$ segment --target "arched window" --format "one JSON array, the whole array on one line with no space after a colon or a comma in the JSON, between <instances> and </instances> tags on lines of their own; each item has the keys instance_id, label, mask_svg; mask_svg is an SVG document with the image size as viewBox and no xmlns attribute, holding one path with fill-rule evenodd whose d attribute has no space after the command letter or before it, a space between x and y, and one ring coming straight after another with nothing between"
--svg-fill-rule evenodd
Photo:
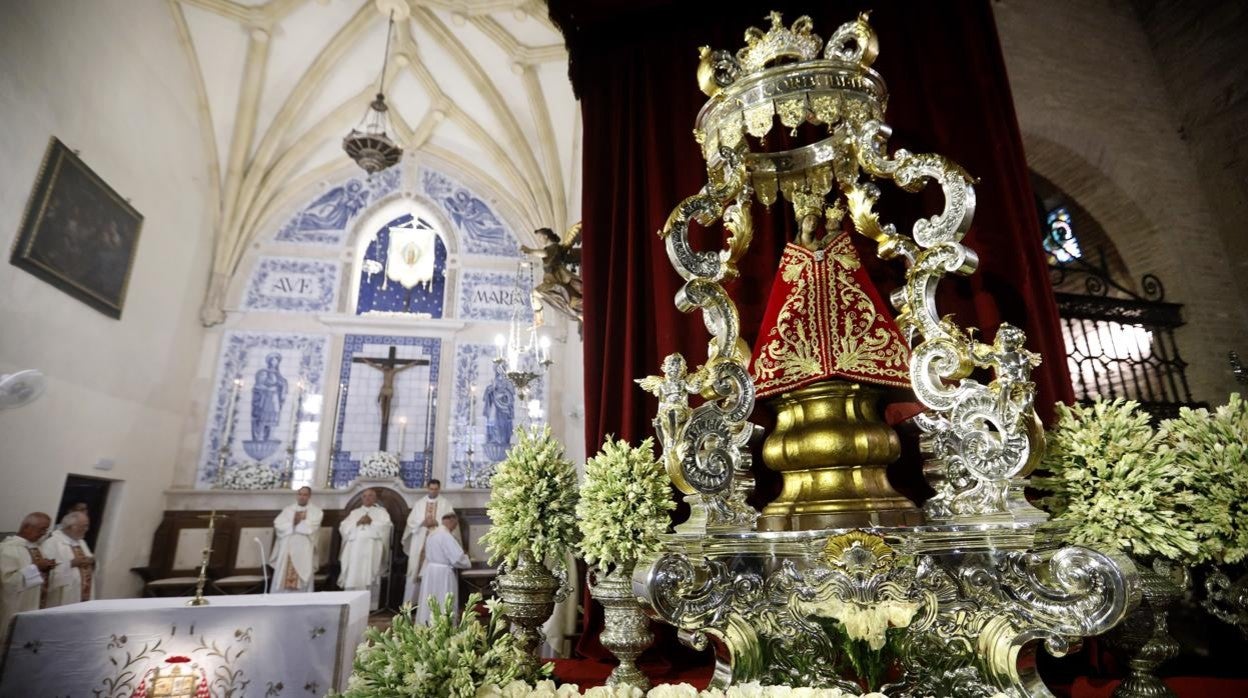
<instances>
[{"instance_id":1,"label":"arched window","mask_svg":"<svg viewBox=\"0 0 1248 698\"><path fill-rule=\"evenodd\" d=\"M446 281L447 247L431 216L413 204L407 211L377 227L366 240L362 240L358 267L358 290L355 313L359 315L370 313L400 313L435 319L443 317Z\"/></svg>"},{"instance_id":2,"label":"arched window","mask_svg":"<svg viewBox=\"0 0 1248 698\"><path fill-rule=\"evenodd\" d=\"M1135 399L1157 419L1177 414L1179 406L1193 404L1186 380L1185 367L1174 338L1174 330L1183 324L1178 304L1164 302L1160 281L1150 275L1143 276L1137 292L1136 285L1108 234L1080 204L1047 180L1033 173L1032 182L1037 198L1041 244L1048 255L1067 356L1067 364L1077 399L1083 403L1120 397Z\"/></svg>"},{"instance_id":3,"label":"arched window","mask_svg":"<svg viewBox=\"0 0 1248 698\"><path fill-rule=\"evenodd\" d=\"M1064 205L1059 205L1049 210L1045 218L1048 228L1047 234L1043 240L1043 246L1055 259L1059 263L1066 263L1083 256L1078 239L1075 233L1070 212Z\"/></svg>"}]
</instances>

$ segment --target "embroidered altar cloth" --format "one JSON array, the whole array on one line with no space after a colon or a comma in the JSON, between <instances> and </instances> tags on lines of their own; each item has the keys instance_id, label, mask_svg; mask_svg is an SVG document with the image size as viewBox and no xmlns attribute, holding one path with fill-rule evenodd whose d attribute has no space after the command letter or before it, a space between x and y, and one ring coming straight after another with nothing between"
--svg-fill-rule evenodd
<instances>
[{"instance_id":1,"label":"embroidered altar cloth","mask_svg":"<svg viewBox=\"0 0 1248 698\"><path fill-rule=\"evenodd\" d=\"M751 367L759 398L794 390L822 380L839 379L909 388L909 352L907 344L857 254L848 232L842 232L818 252L790 243L785 247L763 320Z\"/></svg>"},{"instance_id":2,"label":"embroidered altar cloth","mask_svg":"<svg viewBox=\"0 0 1248 698\"><path fill-rule=\"evenodd\" d=\"M368 622L368 593L363 591L264 595L212 596L208 606L186 607L186 598L99 600L18 614L0 668L0 698L52 696L59 698L133 698L143 678L171 657L187 657L205 675L211 696L321 696L345 688L354 655Z\"/></svg>"}]
</instances>

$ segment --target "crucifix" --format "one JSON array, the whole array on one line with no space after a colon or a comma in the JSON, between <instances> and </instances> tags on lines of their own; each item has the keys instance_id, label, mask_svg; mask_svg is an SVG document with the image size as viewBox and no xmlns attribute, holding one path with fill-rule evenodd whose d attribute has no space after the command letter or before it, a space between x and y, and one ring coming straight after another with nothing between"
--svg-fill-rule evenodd
<instances>
[{"instance_id":1,"label":"crucifix","mask_svg":"<svg viewBox=\"0 0 1248 698\"><path fill-rule=\"evenodd\" d=\"M377 399L381 409L381 427L379 443L379 450L384 453L387 449L391 403L394 396L394 379L396 374L413 367L418 366L429 365L430 361L426 359L399 359L396 354L398 349L394 346L390 346L387 358L353 357L352 362L367 365L382 372L383 376L383 383Z\"/></svg>"}]
</instances>

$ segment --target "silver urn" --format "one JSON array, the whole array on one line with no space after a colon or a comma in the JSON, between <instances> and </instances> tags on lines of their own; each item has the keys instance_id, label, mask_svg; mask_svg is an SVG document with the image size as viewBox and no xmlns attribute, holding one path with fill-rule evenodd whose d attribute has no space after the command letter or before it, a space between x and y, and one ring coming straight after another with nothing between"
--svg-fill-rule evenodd
<instances>
[{"instance_id":1,"label":"silver urn","mask_svg":"<svg viewBox=\"0 0 1248 698\"><path fill-rule=\"evenodd\" d=\"M529 555L522 553L514 567L508 569L496 579L495 585L499 598L506 604L506 616L510 624L510 630L531 666L525 669L535 669L538 662L537 652L544 639L542 627L554 612L556 592L562 587L559 579L544 565L531 559Z\"/></svg>"},{"instance_id":2,"label":"silver urn","mask_svg":"<svg viewBox=\"0 0 1248 698\"><path fill-rule=\"evenodd\" d=\"M628 561L618 565L605 575L592 568L590 572L590 595L603 606L605 619L603 630L599 637L600 643L619 660L619 664L612 672L606 681L608 686L630 686L646 691L651 685L647 677L635 664L636 659L653 641L654 637L649 628L649 620L643 612L633 591L632 578L635 561Z\"/></svg>"}]
</instances>

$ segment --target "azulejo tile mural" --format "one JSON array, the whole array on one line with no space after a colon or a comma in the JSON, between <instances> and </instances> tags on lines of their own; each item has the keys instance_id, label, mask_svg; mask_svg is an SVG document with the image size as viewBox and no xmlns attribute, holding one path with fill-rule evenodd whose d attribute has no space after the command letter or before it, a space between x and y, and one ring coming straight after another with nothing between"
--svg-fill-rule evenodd
<instances>
[{"instance_id":1,"label":"azulejo tile mural","mask_svg":"<svg viewBox=\"0 0 1248 698\"><path fill-rule=\"evenodd\" d=\"M405 213L377 229L362 259L356 313L401 313L435 319L443 317L446 281L447 249L437 230L427 219Z\"/></svg>"},{"instance_id":2,"label":"azulejo tile mural","mask_svg":"<svg viewBox=\"0 0 1248 698\"><path fill-rule=\"evenodd\" d=\"M418 172L420 191L438 204L460 234L461 250L467 253L506 257L520 257L520 250L515 236L483 199L463 185L442 173L423 167Z\"/></svg>"},{"instance_id":3,"label":"azulejo tile mural","mask_svg":"<svg viewBox=\"0 0 1248 698\"><path fill-rule=\"evenodd\" d=\"M303 312L335 312L342 265L340 261L286 257L261 257L249 279L242 303L242 310L255 311Z\"/></svg>"},{"instance_id":4,"label":"azulejo tile mural","mask_svg":"<svg viewBox=\"0 0 1248 698\"><path fill-rule=\"evenodd\" d=\"M519 308L527 319L532 319L532 308L529 297L517 284L517 273L505 272L465 269L460 276L458 300L459 315L462 319L506 322L510 320L514 311Z\"/></svg>"},{"instance_id":5,"label":"azulejo tile mural","mask_svg":"<svg viewBox=\"0 0 1248 698\"><path fill-rule=\"evenodd\" d=\"M329 245L342 245L346 240L350 225L363 211L386 195L397 190L401 184L402 168L392 168L367 177L353 177L319 194L299 210L278 229L275 238L277 242L284 242Z\"/></svg>"},{"instance_id":6,"label":"azulejo tile mural","mask_svg":"<svg viewBox=\"0 0 1248 698\"><path fill-rule=\"evenodd\" d=\"M494 466L505 458L512 441L515 427L543 419L547 412L545 377L537 379L530 387L529 405L520 405L514 386L494 362L498 349L491 343L464 343L456 346L452 417L449 433L450 452L447 478L449 487L465 487L470 466L475 479L479 480L493 472Z\"/></svg>"},{"instance_id":7,"label":"azulejo tile mural","mask_svg":"<svg viewBox=\"0 0 1248 698\"><path fill-rule=\"evenodd\" d=\"M287 458L293 456L292 482L296 484L310 483L315 460L324 396L327 336L286 333L230 331L223 336L196 486L207 489L217 482L219 466L223 459L225 471L245 464L260 463L279 471L285 467ZM293 454L287 453L293 439Z\"/></svg>"},{"instance_id":8,"label":"azulejo tile mural","mask_svg":"<svg viewBox=\"0 0 1248 698\"><path fill-rule=\"evenodd\" d=\"M401 478L406 486L422 487L432 475L432 455L436 430L441 339L425 337L347 334L344 338L342 362L340 366L336 416L332 457L332 486L344 487L358 476L362 463L380 450L383 425L386 433L386 450L399 456Z\"/></svg>"}]
</instances>

